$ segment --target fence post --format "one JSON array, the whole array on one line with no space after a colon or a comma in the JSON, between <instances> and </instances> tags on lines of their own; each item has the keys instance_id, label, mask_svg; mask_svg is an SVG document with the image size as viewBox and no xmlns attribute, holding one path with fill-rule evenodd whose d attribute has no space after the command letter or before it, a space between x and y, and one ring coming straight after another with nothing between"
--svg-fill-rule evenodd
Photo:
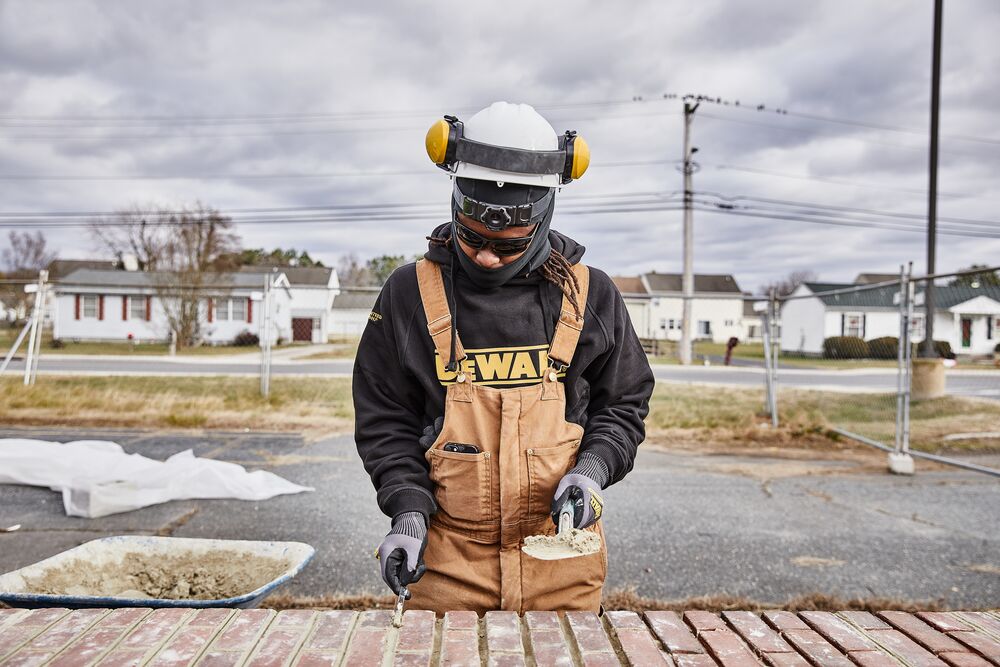
<instances>
[{"instance_id":1,"label":"fence post","mask_svg":"<svg viewBox=\"0 0 1000 667\"><path fill-rule=\"evenodd\" d=\"M905 417L907 411L909 390L908 365L910 341L910 316L912 312L910 279L903 266L900 265L899 304L899 334L897 348L897 403L895 419L895 435L894 450L888 454L888 465L890 472L897 474L912 475L915 471L913 459L908 452L908 445L904 448L904 444L907 440Z\"/></svg>"},{"instance_id":2,"label":"fence post","mask_svg":"<svg viewBox=\"0 0 1000 667\"><path fill-rule=\"evenodd\" d=\"M762 331L763 337L765 372L765 383L766 393L765 398L767 411L769 412L771 417L772 427L777 428L779 423L773 382L774 380L772 369L773 358L771 349L772 345L771 337L772 329L772 308L773 302L769 301L767 310L764 313Z\"/></svg>"},{"instance_id":3,"label":"fence post","mask_svg":"<svg viewBox=\"0 0 1000 667\"><path fill-rule=\"evenodd\" d=\"M28 386L34 384L37 371L37 358L40 352L40 340L42 336L42 319L44 315L44 300L45 288L48 275L48 270L41 270L39 273L34 304L28 345L26 354L23 385Z\"/></svg>"},{"instance_id":4,"label":"fence post","mask_svg":"<svg viewBox=\"0 0 1000 667\"><path fill-rule=\"evenodd\" d=\"M771 373L772 399L775 409L775 414L777 414L778 377L778 367L780 352L780 308L778 303L776 290L773 287L770 291L771 333L771 346L772 354Z\"/></svg>"},{"instance_id":5,"label":"fence post","mask_svg":"<svg viewBox=\"0 0 1000 667\"><path fill-rule=\"evenodd\" d=\"M263 397L269 397L271 355L270 336L272 315L271 306L272 274L268 273L265 277L262 305L263 315L262 320L260 341L261 347L261 367L260 390Z\"/></svg>"},{"instance_id":6,"label":"fence post","mask_svg":"<svg viewBox=\"0 0 1000 667\"><path fill-rule=\"evenodd\" d=\"M911 340L915 295L915 283L912 279L912 263L910 261L907 272L907 328L906 337L907 343L904 351L905 355L905 371L903 405L903 430L901 448L903 455L910 456L910 412L912 377L912 361L913 345Z\"/></svg>"}]
</instances>

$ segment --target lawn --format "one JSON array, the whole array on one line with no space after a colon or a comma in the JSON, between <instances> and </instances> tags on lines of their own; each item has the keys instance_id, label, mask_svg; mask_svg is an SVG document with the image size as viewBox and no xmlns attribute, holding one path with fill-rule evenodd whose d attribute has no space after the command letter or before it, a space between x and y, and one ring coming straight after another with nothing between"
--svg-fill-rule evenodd
<instances>
[{"instance_id":1,"label":"lawn","mask_svg":"<svg viewBox=\"0 0 1000 667\"><path fill-rule=\"evenodd\" d=\"M0 377L0 423L8 425L49 425L148 428L192 428L254 430L348 432L353 428L353 409L348 378L272 378L270 399L261 398L257 378L195 377L74 377L40 376L33 387L24 387L18 377ZM646 422L649 438L663 445L694 446L705 443L739 446L778 446L789 445L831 448L842 438L830 430L836 426L889 443L893 441L895 399L894 395L829 393L786 389L779 394L780 428L775 431L763 410L764 390L670 384L656 386ZM1000 423L1000 402L950 397L912 403L912 447L935 452L946 434L995 431ZM948 442L950 450L997 450L997 439Z\"/></svg>"},{"instance_id":2,"label":"lawn","mask_svg":"<svg viewBox=\"0 0 1000 667\"><path fill-rule=\"evenodd\" d=\"M75 342L65 339L61 340L59 346L54 346L51 332L45 332L41 344L41 352L42 356L63 354L86 355L153 355L164 356L168 354L168 345L164 343L143 343L134 345L127 342ZM260 352L258 346L239 346L223 345L213 346L206 345L194 348L179 349L176 354L194 356L244 354ZM5 328L0 331L0 355L6 355L16 339L21 329L9 329ZM19 348L17 354L24 357L28 339L26 335ZM281 349L275 345L274 350Z\"/></svg>"}]
</instances>

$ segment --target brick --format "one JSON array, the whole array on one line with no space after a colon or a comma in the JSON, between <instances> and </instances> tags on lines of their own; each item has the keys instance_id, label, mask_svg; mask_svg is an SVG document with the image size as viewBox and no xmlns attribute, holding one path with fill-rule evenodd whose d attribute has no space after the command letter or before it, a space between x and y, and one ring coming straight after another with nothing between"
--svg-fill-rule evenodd
<instances>
[{"instance_id":1,"label":"brick","mask_svg":"<svg viewBox=\"0 0 1000 667\"><path fill-rule=\"evenodd\" d=\"M94 624L103 616L107 614L107 609L82 609L67 615L49 627L30 642L27 648L31 650L53 650L53 653L63 648Z\"/></svg>"},{"instance_id":2,"label":"brick","mask_svg":"<svg viewBox=\"0 0 1000 667\"><path fill-rule=\"evenodd\" d=\"M393 667L429 667L431 663L431 658L432 654L429 652L422 652L420 653L414 653L398 654L394 656L393 663Z\"/></svg>"},{"instance_id":3,"label":"brick","mask_svg":"<svg viewBox=\"0 0 1000 667\"><path fill-rule=\"evenodd\" d=\"M567 667L573 665L573 661L568 648L561 639L556 643L535 644L536 638L533 634L530 639L535 662L538 667ZM552 634L552 631L543 631L542 634Z\"/></svg>"},{"instance_id":4,"label":"brick","mask_svg":"<svg viewBox=\"0 0 1000 667\"><path fill-rule=\"evenodd\" d=\"M735 630L758 654L769 653L788 653L793 652L792 647L786 642L759 617L751 612L723 612L723 617Z\"/></svg>"},{"instance_id":5,"label":"brick","mask_svg":"<svg viewBox=\"0 0 1000 667\"><path fill-rule=\"evenodd\" d=\"M980 628L994 637L1000 639L1000 619L984 612L959 612L957 615L966 621Z\"/></svg>"},{"instance_id":6,"label":"brick","mask_svg":"<svg viewBox=\"0 0 1000 667\"><path fill-rule=\"evenodd\" d=\"M618 612L622 614L628 614L632 615L608 620L613 629L628 663L632 665L668 665L673 664L668 656L663 653L639 616L631 612Z\"/></svg>"},{"instance_id":7,"label":"brick","mask_svg":"<svg viewBox=\"0 0 1000 667\"><path fill-rule=\"evenodd\" d=\"M520 632L520 624L517 612L497 611L488 611L485 615L485 620L487 644L489 654L498 653L524 653Z\"/></svg>"},{"instance_id":8,"label":"brick","mask_svg":"<svg viewBox=\"0 0 1000 667\"><path fill-rule=\"evenodd\" d=\"M308 610L284 610L279 612L272 622L272 626L285 628L286 627L311 626L319 612Z\"/></svg>"},{"instance_id":9,"label":"brick","mask_svg":"<svg viewBox=\"0 0 1000 667\"><path fill-rule=\"evenodd\" d=\"M896 611L884 611L879 613L879 616L932 653L937 654L944 652L965 652L963 646L949 636L938 631L912 614Z\"/></svg>"},{"instance_id":10,"label":"brick","mask_svg":"<svg viewBox=\"0 0 1000 667\"><path fill-rule=\"evenodd\" d=\"M708 630L727 629L725 622L716 614L704 611L689 611L684 613L684 619L690 626L696 630L696 634Z\"/></svg>"},{"instance_id":11,"label":"brick","mask_svg":"<svg viewBox=\"0 0 1000 667\"><path fill-rule=\"evenodd\" d=\"M869 612L857 611L843 611L838 614L854 625L864 630L887 630L892 627Z\"/></svg>"},{"instance_id":12,"label":"brick","mask_svg":"<svg viewBox=\"0 0 1000 667\"><path fill-rule=\"evenodd\" d=\"M953 667L990 667L991 663L975 653L967 652L954 653L950 652L943 652L938 657Z\"/></svg>"},{"instance_id":13,"label":"brick","mask_svg":"<svg viewBox=\"0 0 1000 667\"><path fill-rule=\"evenodd\" d=\"M528 641L538 667L560 667L572 665L572 658L563 635L558 613L554 612L533 611L524 613L524 622L528 630Z\"/></svg>"},{"instance_id":14,"label":"brick","mask_svg":"<svg viewBox=\"0 0 1000 667\"><path fill-rule=\"evenodd\" d=\"M454 611L445 613L442 633L441 646L441 663L458 665L473 664L480 664L480 658L478 638L478 616L475 612L467 611Z\"/></svg>"},{"instance_id":15,"label":"brick","mask_svg":"<svg viewBox=\"0 0 1000 667\"><path fill-rule=\"evenodd\" d=\"M248 662L256 667L282 667L298 650L309 630L309 626L304 625L280 627L276 627L272 625L267 630L254 649Z\"/></svg>"},{"instance_id":16,"label":"brick","mask_svg":"<svg viewBox=\"0 0 1000 667\"><path fill-rule=\"evenodd\" d=\"M475 612L469 611L452 611L445 614L445 624L446 628L471 630L478 630L478 625L479 617Z\"/></svg>"},{"instance_id":17,"label":"brick","mask_svg":"<svg viewBox=\"0 0 1000 667\"><path fill-rule=\"evenodd\" d=\"M124 649L142 649L147 650L158 646L173 634L193 612L189 609L179 608L161 608L154 610L142 619L140 623L134 627L119 646Z\"/></svg>"},{"instance_id":18,"label":"brick","mask_svg":"<svg viewBox=\"0 0 1000 667\"><path fill-rule=\"evenodd\" d=\"M682 620L681 616L675 612L667 611L653 611L644 613L646 618L655 635L672 654L701 654L705 652L702 646Z\"/></svg>"},{"instance_id":19,"label":"brick","mask_svg":"<svg viewBox=\"0 0 1000 667\"><path fill-rule=\"evenodd\" d=\"M197 663L198 667L235 667L243 663L243 653L236 651L221 651L211 650L199 659Z\"/></svg>"},{"instance_id":20,"label":"brick","mask_svg":"<svg viewBox=\"0 0 1000 667\"><path fill-rule=\"evenodd\" d=\"M594 653L601 653L614 655L614 651L598 616L591 612L566 612L565 617L573 638L581 654Z\"/></svg>"},{"instance_id":21,"label":"brick","mask_svg":"<svg viewBox=\"0 0 1000 667\"><path fill-rule=\"evenodd\" d=\"M59 620L68 614L69 610L62 608L45 608L29 610L24 614L20 616L13 622L12 627L35 626L47 626Z\"/></svg>"},{"instance_id":22,"label":"brick","mask_svg":"<svg viewBox=\"0 0 1000 667\"><path fill-rule=\"evenodd\" d=\"M292 663L293 667L331 667L339 664L340 653L327 649L309 649L302 650Z\"/></svg>"},{"instance_id":23,"label":"brick","mask_svg":"<svg viewBox=\"0 0 1000 667\"><path fill-rule=\"evenodd\" d=\"M150 608L135 608L120 608L114 609L99 622L102 627L129 627L134 625L152 612Z\"/></svg>"},{"instance_id":24,"label":"brick","mask_svg":"<svg viewBox=\"0 0 1000 667\"><path fill-rule=\"evenodd\" d=\"M590 653L582 656L582 664L586 667L621 667L621 663L616 654L600 653Z\"/></svg>"},{"instance_id":25,"label":"brick","mask_svg":"<svg viewBox=\"0 0 1000 667\"><path fill-rule=\"evenodd\" d=\"M699 637L705 644L714 658L725 667L754 667L760 664L753 653L740 639L737 634L727 628L715 630L708 630L699 632Z\"/></svg>"},{"instance_id":26,"label":"brick","mask_svg":"<svg viewBox=\"0 0 1000 667\"><path fill-rule=\"evenodd\" d=\"M121 638L127 634L131 625L122 626L118 624L123 620L131 617L133 623L138 622L142 617L134 614L128 615L116 615L112 612L103 618L89 630L80 635L49 664L58 667L69 667L89 664L118 644ZM131 611L122 609L117 611Z\"/></svg>"},{"instance_id":27,"label":"brick","mask_svg":"<svg viewBox=\"0 0 1000 667\"><path fill-rule=\"evenodd\" d=\"M525 667L526 661L524 654L508 653L503 653L495 655L490 654L487 661L488 667Z\"/></svg>"},{"instance_id":28,"label":"brick","mask_svg":"<svg viewBox=\"0 0 1000 667\"><path fill-rule=\"evenodd\" d=\"M148 664L157 667L168 667L186 665L196 658L211 642L224 622L222 618L216 626L188 624L179 629L175 635L153 656Z\"/></svg>"},{"instance_id":29,"label":"brick","mask_svg":"<svg viewBox=\"0 0 1000 667\"><path fill-rule=\"evenodd\" d=\"M945 612L920 612L915 615L942 632L971 631L973 628L966 623L958 619L955 615Z\"/></svg>"},{"instance_id":30,"label":"brick","mask_svg":"<svg viewBox=\"0 0 1000 667\"><path fill-rule=\"evenodd\" d=\"M101 659L100 667L134 667L141 664L146 655L147 650L143 649L123 649L117 650Z\"/></svg>"},{"instance_id":31,"label":"brick","mask_svg":"<svg viewBox=\"0 0 1000 667\"><path fill-rule=\"evenodd\" d=\"M554 611L529 611L524 613L523 617L525 624L531 632L537 630L561 631L562 627L560 622L558 613Z\"/></svg>"},{"instance_id":32,"label":"brick","mask_svg":"<svg viewBox=\"0 0 1000 667\"><path fill-rule=\"evenodd\" d=\"M814 630L793 628L782 632L783 636L795 647L797 651L818 667L852 667L852 662Z\"/></svg>"},{"instance_id":33,"label":"brick","mask_svg":"<svg viewBox=\"0 0 1000 667\"><path fill-rule=\"evenodd\" d=\"M676 654L672 656L676 663L677 667L717 667L718 663L710 655L704 654L695 654L688 653L684 654Z\"/></svg>"},{"instance_id":34,"label":"brick","mask_svg":"<svg viewBox=\"0 0 1000 667\"><path fill-rule=\"evenodd\" d=\"M857 651L878 651L878 645L872 640L844 620L832 613L828 612L806 611L798 615L810 625L826 639L843 652L849 653Z\"/></svg>"},{"instance_id":35,"label":"brick","mask_svg":"<svg viewBox=\"0 0 1000 667\"><path fill-rule=\"evenodd\" d=\"M771 626L780 631L795 629L803 630L810 629L808 625L794 613L785 611L776 611L772 610L763 612L762 616Z\"/></svg>"},{"instance_id":36,"label":"brick","mask_svg":"<svg viewBox=\"0 0 1000 667\"><path fill-rule=\"evenodd\" d=\"M901 632L894 629L887 630L872 630L868 634L883 647L911 667L944 667L945 663Z\"/></svg>"},{"instance_id":37,"label":"brick","mask_svg":"<svg viewBox=\"0 0 1000 667\"><path fill-rule=\"evenodd\" d=\"M0 660L11 654L21 646L27 643L44 630L44 626L23 626L4 629L0 636Z\"/></svg>"},{"instance_id":38,"label":"brick","mask_svg":"<svg viewBox=\"0 0 1000 667\"><path fill-rule=\"evenodd\" d=\"M4 667L32 667L43 664L51 657L51 653L43 652L20 652L4 661Z\"/></svg>"},{"instance_id":39,"label":"brick","mask_svg":"<svg viewBox=\"0 0 1000 667\"><path fill-rule=\"evenodd\" d=\"M899 667L900 663L891 655L880 650L873 650L871 651L855 651L850 653L850 658L860 667Z\"/></svg>"},{"instance_id":40,"label":"brick","mask_svg":"<svg viewBox=\"0 0 1000 667\"><path fill-rule=\"evenodd\" d=\"M211 626L216 627L227 620L236 613L234 610L222 608L213 608L209 609L198 609L195 614L188 622L189 625L196 626Z\"/></svg>"},{"instance_id":41,"label":"brick","mask_svg":"<svg viewBox=\"0 0 1000 667\"><path fill-rule=\"evenodd\" d=\"M343 651L347 640L359 614L353 611L337 610L321 612L314 626L312 634L307 640L304 648L313 649L333 649L339 652Z\"/></svg>"},{"instance_id":42,"label":"brick","mask_svg":"<svg viewBox=\"0 0 1000 667\"><path fill-rule=\"evenodd\" d=\"M392 612L388 611L382 612L369 611L361 613L354 631L350 639L344 659L344 664L354 667L377 666L382 664L383 657L388 648L388 638Z\"/></svg>"},{"instance_id":43,"label":"brick","mask_svg":"<svg viewBox=\"0 0 1000 667\"><path fill-rule=\"evenodd\" d=\"M770 653L764 654L765 661L773 667L811 667L810 663L797 653L793 652L791 653ZM898 665L893 666L898 667Z\"/></svg>"},{"instance_id":44,"label":"brick","mask_svg":"<svg viewBox=\"0 0 1000 667\"><path fill-rule=\"evenodd\" d=\"M1000 666L1000 643L983 633L978 631L973 632L954 632L951 636L977 653L995 665Z\"/></svg>"},{"instance_id":45,"label":"brick","mask_svg":"<svg viewBox=\"0 0 1000 667\"><path fill-rule=\"evenodd\" d=\"M431 611L412 610L404 612L403 625L399 630L396 651L397 656L401 652L425 652L429 654L433 649L435 630L435 614Z\"/></svg>"}]
</instances>

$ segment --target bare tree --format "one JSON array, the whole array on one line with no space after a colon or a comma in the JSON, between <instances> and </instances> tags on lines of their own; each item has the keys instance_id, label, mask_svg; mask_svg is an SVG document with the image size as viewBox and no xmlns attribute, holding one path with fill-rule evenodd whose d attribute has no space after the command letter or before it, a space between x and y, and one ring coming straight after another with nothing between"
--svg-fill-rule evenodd
<instances>
[{"instance_id":1,"label":"bare tree","mask_svg":"<svg viewBox=\"0 0 1000 667\"><path fill-rule=\"evenodd\" d=\"M794 292L797 287L806 282L810 282L818 280L818 276L814 271L808 270L799 270L789 273L786 278L774 281L764 284L759 287L759 294L768 295L773 288L777 296L787 296Z\"/></svg>"},{"instance_id":2,"label":"bare tree","mask_svg":"<svg viewBox=\"0 0 1000 667\"><path fill-rule=\"evenodd\" d=\"M370 269L366 264L362 264L354 253L350 253L340 257L337 263L336 269L339 281L342 286L372 286L378 284Z\"/></svg>"},{"instance_id":3,"label":"bare tree","mask_svg":"<svg viewBox=\"0 0 1000 667\"><path fill-rule=\"evenodd\" d=\"M40 270L45 268L55 259L56 254L47 250L45 235L40 231L19 233L15 231L10 231L8 236L9 248L3 249L2 256L4 271L10 274L17 273L36 274Z\"/></svg>"},{"instance_id":4,"label":"bare tree","mask_svg":"<svg viewBox=\"0 0 1000 667\"><path fill-rule=\"evenodd\" d=\"M201 338L200 302L210 295L217 296L224 294L229 286L224 283L230 278L223 272L234 269L231 258L240 250L240 240L234 231L231 218L222 216L217 210L198 204L193 207L175 211L158 208L133 206L109 217L93 220L90 228L95 239L120 258L127 254L134 255L142 268L153 277L152 284L170 330L176 334L178 347L198 345Z\"/></svg>"}]
</instances>

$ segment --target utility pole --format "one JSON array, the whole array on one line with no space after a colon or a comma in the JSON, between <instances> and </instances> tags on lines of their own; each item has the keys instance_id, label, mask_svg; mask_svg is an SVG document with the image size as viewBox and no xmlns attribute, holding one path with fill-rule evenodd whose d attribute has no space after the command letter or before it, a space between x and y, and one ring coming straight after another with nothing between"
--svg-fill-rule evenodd
<instances>
[{"instance_id":1,"label":"utility pole","mask_svg":"<svg viewBox=\"0 0 1000 667\"><path fill-rule=\"evenodd\" d=\"M44 302L48 274L48 270L40 270L37 284L35 288L35 298L30 330L28 347L26 352L23 384L27 386L35 384L43 329L44 311L45 307Z\"/></svg>"},{"instance_id":2,"label":"utility pole","mask_svg":"<svg viewBox=\"0 0 1000 667\"><path fill-rule=\"evenodd\" d=\"M938 141L941 53L943 0L935 0L934 13L930 135L928 221L927 258L927 274L932 276L935 272L936 228L937 179L938 163ZM928 279L924 287L925 315L925 336L921 346L920 357L935 357L933 342L934 308L934 286L933 279Z\"/></svg>"},{"instance_id":3,"label":"utility pole","mask_svg":"<svg viewBox=\"0 0 1000 667\"><path fill-rule=\"evenodd\" d=\"M271 309L273 274L269 273L265 276L262 304L262 324L259 339L261 352L260 392L263 397L269 397L270 389L271 361L271 326L272 316Z\"/></svg>"},{"instance_id":4,"label":"utility pole","mask_svg":"<svg viewBox=\"0 0 1000 667\"><path fill-rule=\"evenodd\" d=\"M694 289L693 260L693 234L692 177L694 169L691 155L698 150L690 145L690 129L694 114L700 102L692 104L685 99L684 104L684 142L683 169L684 189L683 242L682 313L679 358L682 365L692 364L692 343L693 337L692 324L692 304Z\"/></svg>"}]
</instances>

